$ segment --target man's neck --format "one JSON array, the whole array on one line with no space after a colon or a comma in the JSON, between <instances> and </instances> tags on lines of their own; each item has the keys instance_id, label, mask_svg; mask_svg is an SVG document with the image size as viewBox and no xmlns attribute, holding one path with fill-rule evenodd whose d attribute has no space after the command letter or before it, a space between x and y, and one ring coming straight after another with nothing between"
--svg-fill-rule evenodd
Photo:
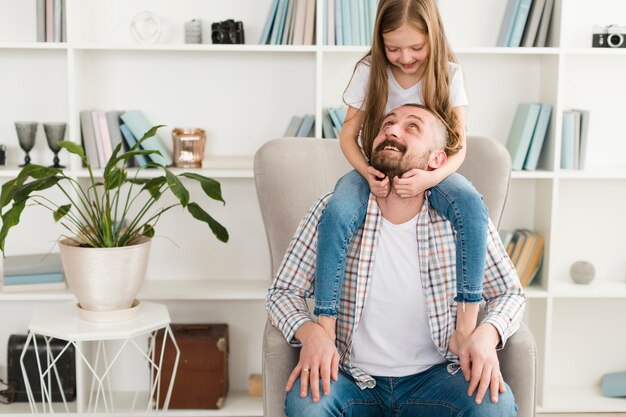
<instances>
[{"instance_id":1,"label":"man's neck","mask_svg":"<svg viewBox=\"0 0 626 417\"><path fill-rule=\"evenodd\" d=\"M424 193L420 193L418 196L410 198L403 198L398 196L393 189L392 189L388 196L384 198L376 197L377 202L381 210L382 215L385 219L394 224L401 224L406 222L413 218L421 211L424 201Z\"/></svg>"}]
</instances>

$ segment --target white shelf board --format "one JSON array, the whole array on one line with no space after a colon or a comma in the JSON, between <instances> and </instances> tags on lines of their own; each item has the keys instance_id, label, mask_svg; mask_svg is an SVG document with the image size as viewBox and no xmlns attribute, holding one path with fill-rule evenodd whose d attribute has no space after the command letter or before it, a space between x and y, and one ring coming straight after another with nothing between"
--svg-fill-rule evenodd
<instances>
[{"instance_id":1,"label":"white shelf board","mask_svg":"<svg viewBox=\"0 0 626 417\"><path fill-rule=\"evenodd\" d=\"M559 55L559 48L550 47L544 48L539 48L531 47L533 48L515 47L461 47L453 50L456 55L483 55L487 54L492 55L555 55Z\"/></svg>"},{"instance_id":2,"label":"white shelf board","mask_svg":"<svg viewBox=\"0 0 626 417\"><path fill-rule=\"evenodd\" d=\"M583 412L587 413L618 412L626 412L626 398L610 398L602 396L600 386L587 387L554 387L548 388L546 397L549 400L537 408L537 412L544 413L568 413Z\"/></svg>"},{"instance_id":3,"label":"white shelf board","mask_svg":"<svg viewBox=\"0 0 626 417\"><path fill-rule=\"evenodd\" d=\"M200 300L204 301L217 300L231 300L238 301L255 300L259 301L265 299L267 290L269 286L269 280L229 280L152 280L146 279L139 295L140 300L162 300ZM4 293L0 291L0 302L5 301L69 301L75 299L69 288L63 290Z\"/></svg>"},{"instance_id":4,"label":"white shelf board","mask_svg":"<svg viewBox=\"0 0 626 417\"><path fill-rule=\"evenodd\" d=\"M527 287L523 288L525 294L527 298L531 298L535 299L540 298L547 298L548 294L546 290L542 288L537 286L532 285Z\"/></svg>"},{"instance_id":5,"label":"white shelf board","mask_svg":"<svg viewBox=\"0 0 626 417\"><path fill-rule=\"evenodd\" d=\"M626 56L626 48L590 48L561 48L563 54L568 55L575 55L606 56L619 56L623 57Z\"/></svg>"},{"instance_id":6,"label":"white shelf board","mask_svg":"<svg viewBox=\"0 0 626 417\"><path fill-rule=\"evenodd\" d=\"M216 45L210 44L158 44L150 45L128 44L104 44L76 44L71 46L74 50L97 51L143 51L168 52L239 52L302 53L308 53L315 52L317 47L313 45L263 45L241 44Z\"/></svg>"},{"instance_id":7,"label":"white shelf board","mask_svg":"<svg viewBox=\"0 0 626 417\"><path fill-rule=\"evenodd\" d=\"M68 43L54 42L0 42L0 49L29 49L52 50L68 50Z\"/></svg>"},{"instance_id":8,"label":"white shelf board","mask_svg":"<svg viewBox=\"0 0 626 417\"><path fill-rule=\"evenodd\" d=\"M511 171L511 179L550 179L554 178L554 172L550 171L539 170L531 171Z\"/></svg>"},{"instance_id":9,"label":"white shelf board","mask_svg":"<svg viewBox=\"0 0 626 417\"><path fill-rule=\"evenodd\" d=\"M586 299L595 298L626 298L626 282L614 281L607 281L595 280L588 284L578 284L571 282L558 281L554 282L550 290L550 294L556 298L582 298Z\"/></svg>"}]
</instances>

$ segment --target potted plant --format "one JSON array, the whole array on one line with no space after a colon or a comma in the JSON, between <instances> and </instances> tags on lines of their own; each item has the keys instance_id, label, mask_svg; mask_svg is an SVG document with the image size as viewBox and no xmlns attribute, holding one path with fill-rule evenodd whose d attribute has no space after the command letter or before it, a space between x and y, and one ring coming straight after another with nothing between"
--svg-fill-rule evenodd
<instances>
[{"instance_id":1,"label":"potted plant","mask_svg":"<svg viewBox=\"0 0 626 417\"><path fill-rule=\"evenodd\" d=\"M133 303L145 276L151 239L155 235L154 227L162 215L177 206L181 206L196 219L207 224L217 239L223 242L228 242L228 231L196 203L191 201L189 192L182 183L180 176L198 182L208 198L223 202L219 181L194 173L183 173L176 175L163 165L155 163L147 165L162 170L162 175L151 178L138 178L138 172L131 176L125 168L127 161L137 155L150 155L159 151L141 149L141 144L156 134L160 126L153 126L129 151L122 151L122 143L116 146L103 171L102 178L96 177L82 147L74 142L61 141L60 146L81 158L88 172L88 181L83 183L65 174L62 169L31 164L24 166L17 176L2 185L0 197L0 215L2 222L0 233L0 249L4 254L6 237L10 229L19 223L21 213L29 202L51 210L54 222L59 222L70 233L58 241L65 275L69 285L78 300L80 309L95 311L111 311L129 309ZM57 204L40 192L53 187L59 188L68 204ZM163 193L171 192L176 198L176 203L163 206L157 205Z\"/></svg>"}]
</instances>

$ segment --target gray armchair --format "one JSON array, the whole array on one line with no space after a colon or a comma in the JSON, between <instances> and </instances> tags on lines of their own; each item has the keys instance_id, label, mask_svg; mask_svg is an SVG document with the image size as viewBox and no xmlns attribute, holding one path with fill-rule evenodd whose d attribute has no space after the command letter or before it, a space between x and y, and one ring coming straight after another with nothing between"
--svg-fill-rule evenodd
<instances>
[{"instance_id":1,"label":"gray armchair","mask_svg":"<svg viewBox=\"0 0 626 417\"><path fill-rule=\"evenodd\" d=\"M341 152L336 140L282 138L269 141L256 152L254 163L254 175L258 197L270 249L272 273L278 268L299 222L316 199L333 188L338 178L351 169ZM483 196L493 222L497 226L500 221L508 191L511 171L511 161L507 150L497 141L481 137L470 137L467 156L460 172L470 180ZM536 350L534 337L523 322L521 328L508 341L506 347L498 353L504 379L511 386L519 406L518 417L533 417L535 412L536 366ZM263 373L264 417L283 417L285 394L284 387L289 376L298 359L299 350L289 347L281 333L267 321L263 341Z\"/></svg>"}]
</instances>

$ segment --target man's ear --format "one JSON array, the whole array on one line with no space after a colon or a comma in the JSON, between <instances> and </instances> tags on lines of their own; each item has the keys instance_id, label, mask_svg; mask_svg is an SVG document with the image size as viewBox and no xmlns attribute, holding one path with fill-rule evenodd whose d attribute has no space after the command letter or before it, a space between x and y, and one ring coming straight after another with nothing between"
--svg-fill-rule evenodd
<instances>
[{"instance_id":1,"label":"man's ear","mask_svg":"<svg viewBox=\"0 0 626 417\"><path fill-rule=\"evenodd\" d=\"M436 169L439 168L445 164L447 160L447 154L442 150L435 150L437 151L433 151L429 160L428 167L432 169Z\"/></svg>"}]
</instances>

